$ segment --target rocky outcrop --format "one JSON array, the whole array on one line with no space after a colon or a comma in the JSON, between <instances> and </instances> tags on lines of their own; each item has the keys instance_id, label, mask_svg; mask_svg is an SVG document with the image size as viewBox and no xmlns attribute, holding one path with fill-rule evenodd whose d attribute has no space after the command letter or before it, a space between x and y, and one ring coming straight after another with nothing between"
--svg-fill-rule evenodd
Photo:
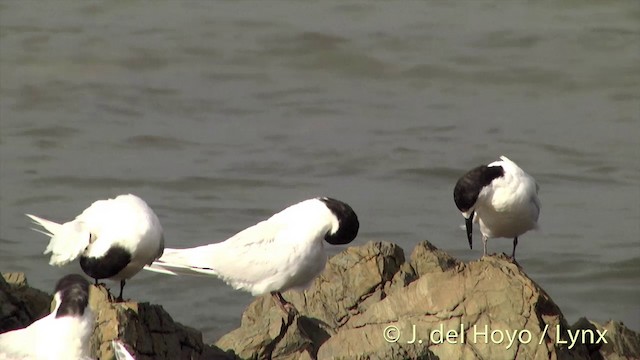
<instances>
[{"instance_id":1,"label":"rocky outcrop","mask_svg":"<svg viewBox=\"0 0 640 360\"><path fill-rule=\"evenodd\" d=\"M572 326L568 325L560 310L545 292L514 263L503 255L489 257L463 264L427 242L419 243L407 261L401 248L391 243L373 242L359 247L350 247L329 261L325 270L306 292L284 292L284 297L298 308L299 315L288 318L269 296L258 297L243 313L241 327L220 338L214 346L204 346L200 332L174 322L161 306L135 302L113 303L105 287L92 287L89 301L98 319L92 338L92 351L97 359L114 359L110 341L117 338L124 342L138 359L451 359L640 359L640 336L616 321L602 325L582 319ZM0 332L27 325L49 311L50 295L29 287L21 274L3 274L8 281L0 277Z\"/></svg>"},{"instance_id":2,"label":"rocky outcrop","mask_svg":"<svg viewBox=\"0 0 640 360\"><path fill-rule=\"evenodd\" d=\"M0 333L24 327L49 313L49 306L52 296L39 290L29 287L25 277L23 273L3 273L0 277Z\"/></svg>"},{"instance_id":3,"label":"rocky outcrop","mask_svg":"<svg viewBox=\"0 0 640 360\"><path fill-rule=\"evenodd\" d=\"M407 262L399 246L379 242L351 248L330 260L324 272L306 292L285 292L284 297L295 305L301 315L289 320L269 296L256 299L243 314L241 327L222 337L215 345L243 359L381 359L550 359L640 358L638 334L617 325L606 324L610 329L604 336L608 345L598 338L605 328L593 329L593 341L583 341L581 329L569 327L560 310L545 292L514 263L504 256L488 257L465 264L451 257L426 241L418 245Z\"/></svg>"},{"instance_id":4,"label":"rocky outcrop","mask_svg":"<svg viewBox=\"0 0 640 360\"><path fill-rule=\"evenodd\" d=\"M113 303L107 290L104 286L92 286L90 292L90 305L96 315L96 328L91 339L92 353L99 359L113 359L114 355L111 345L112 340L119 339L128 346L135 355L137 360L154 359L183 359L200 358L204 349L201 333L195 330L174 322L169 315L161 306L144 303L130 302Z\"/></svg>"},{"instance_id":5,"label":"rocky outcrop","mask_svg":"<svg viewBox=\"0 0 640 360\"><path fill-rule=\"evenodd\" d=\"M594 339L598 339L601 334L605 334L606 342L592 341L596 344L588 344L587 347L589 352L590 358L594 360L607 359L611 360L634 359L640 359L640 334L632 331L619 322L614 321L610 321L602 325L582 317L572 327L573 334L578 334L582 337L590 338L592 333Z\"/></svg>"},{"instance_id":6,"label":"rocky outcrop","mask_svg":"<svg viewBox=\"0 0 640 360\"><path fill-rule=\"evenodd\" d=\"M203 344L202 334L198 331L175 322L161 306L144 303L130 302L114 303L105 286L90 286L90 305L96 316L96 327L91 338L92 357L96 359L115 359L110 340L120 339L135 356L137 360L156 359L234 359L220 350ZM22 273L5 273L0 279L0 333L14 329L24 327L50 312L52 296L41 291L29 287Z\"/></svg>"}]
</instances>

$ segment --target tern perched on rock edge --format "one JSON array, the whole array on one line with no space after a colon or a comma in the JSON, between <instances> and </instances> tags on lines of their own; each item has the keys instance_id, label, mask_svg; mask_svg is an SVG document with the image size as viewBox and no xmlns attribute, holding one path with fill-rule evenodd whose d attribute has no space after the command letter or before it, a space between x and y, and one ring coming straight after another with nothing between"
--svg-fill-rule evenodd
<instances>
[{"instance_id":1,"label":"tern perched on rock edge","mask_svg":"<svg viewBox=\"0 0 640 360\"><path fill-rule=\"evenodd\" d=\"M265 220L240 232L223 242L186 249L166 249L163 256L145 269L173 275L199 275L219 277L234 288L248 291L255 296L270 293L278 305L289 315L296 312L295 308L282 297L281 292L291 289L301 290L307 287L324 269L327 259L322 240L334 245L347 244L354 240L359 230L359 222L356 214L348 204L328 197L318 197L295 204Z\"/></svg>"},{"instance_id":2,"label":"tern perched on rock edge","mask_svg":"<svg viewBox=\"0 0 640 360\"><path fill-rule=\"evenodd\" d=\"M484 248L483 256L487 256L487 239L500 237L513 238L513 247L512 258L515 259L515 252L519 236L532 229L536 229L541 206L538 196L539 187L533 178L525 172L515 163L502 155L499 161L492 162L488 165L481 165L469 171L457 181L454 190L454 202L464 217L469 244L472 249L472 222L479 222Z\"/></svg>"},{"instance_id":3,"label":"tern perched on rock edge","mask_svg":"<svg viewBox=\"0 0 640 360\"><path fill-rule=\"evenodd\" d=\"M64 224L60 224L32 215L26 215L47 231L36 230L52 238L43 254L51 253L50 265L62 266L78 258L83 271L95 280L96 286L99 279L120 280L120 291L117 301L123 301L122 294L125 282L136 274L146 265L150 264L162 255L164 248L163 230L157 216L144 200L132 194L118 196L113 199L96 201L73 220Z\"/></svg>"},{"instance_id":4,"label":"tern perched on rock edge","mask_svg":"<svg viewBox=\"0 0 640 360\"><path fill-rule=\"evenodd\" d=\"M25 328L0 334L0 359L62 360L73 359L90 359L89 340L94 328L94 315L88 305L89 301L89 282L79 274L71 274L62 278L56 285L54 299L56 303L55 309L48 315Z\"/></svg>"}]
</instances>

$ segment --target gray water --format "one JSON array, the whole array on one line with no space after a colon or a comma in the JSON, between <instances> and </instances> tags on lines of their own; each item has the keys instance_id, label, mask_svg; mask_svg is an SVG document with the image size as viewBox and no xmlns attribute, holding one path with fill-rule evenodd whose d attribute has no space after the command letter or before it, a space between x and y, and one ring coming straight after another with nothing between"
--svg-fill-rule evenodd
<instances>
[{"instance_id":1,"label":"gray water","mask_svg":"<svg viewBox=\"0 0 640 360\"><path fill-rule=\"evenodd\" d=\"M527 273L545 288L571 322L584 315L601 322L613 317L640 331L640 94L640 3L633 1L545 1L312 2L284 1L252 2L155 2L149 6L128 2L5 1L0 4L0 271L25 271L31 285L50 291L61 274L80 270L78 265L54 269L43 254L47 238L31 230L25 212L56 220L70 220L95 200L131 192L145 198L163 222L168 247L186 247L220 241L295 202L319 195L333 196L351 204L361 219L361 229L354 245L380 240L396 242L408 252L424 238L465 261L480 258L480 245L469 251L460 215L453 203L452 190L457 178L472 167L507 155L535 177L541 187L541 230L522 235L517 258ZM214 279L170 277L142 272L127 284L124 296L163 305L177 320L203 331L209 341L238 326L243 310L253 298ZM489 240L489 251L510 253L511 240ZM332 255L345 248L333 247Z\"/></svg>"}]
</instances>

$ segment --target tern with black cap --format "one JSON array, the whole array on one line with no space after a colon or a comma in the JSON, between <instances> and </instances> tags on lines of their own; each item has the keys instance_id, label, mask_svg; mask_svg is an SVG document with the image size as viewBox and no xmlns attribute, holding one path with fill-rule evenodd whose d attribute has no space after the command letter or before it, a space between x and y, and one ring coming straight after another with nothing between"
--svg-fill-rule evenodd
<instances>
[{"instance_id":1,"label":"tern with black cap","mask_svg":"<svg viewBox=\"0 0 640 360\"><path fill-rule=\"evenodd\" d=\"M63 266L78 258L82 269L89 276L94 279L97 286L99 279L108 279L120 281L120 291L117 301L123 301L122 293L126 280L134 276L146 265L150 264L162 255L164 248L163 230L157 216L144 200L132 194L127 194L111 199L96 201L73 220L62 224L27 214L35 223L43 227L46 231L36 230L50 237L50 241L44 253L51 254L50 265Z\"/></svg>"},{"instance_id":2,"label":"tern with black cap","mask_svg":"<svg viewBox=\"0 0 640 360\"><path fill-rule=\"evenodd\" d=\"M54 291L55 308L50 314L24 328L0 334L0 359L61 360L75 359L82 360L90 358L90 340L94 327L95 317L89 306L89 282L79 274L72 274L64 277L58 281Z\"/></svg>"},{"instance_id":3,"label":"tern with black cap","mask_svg":"<svg viewBox=\"0 0 640 360\"><path fill-rule=\"evenodd\" d=\"M166 249L163 256L144 269L174 275L199 275L219 277L234 288L248 291L254 296L270 293L278 305L288 314L295 313L295 308L283 298L281 292L291 289L304 289L323 271L327 260L323 242L335 245L347 244L354 240L359 230L358 217L349 205L341 201L326 197L318 197L295 204L221 242L187 249Z\"/></svg>"},{"instance_id":4,"label":"tern with black cap","mask_svg":"<svg viewBox=\"0 0 640 360\"><path fill-rule=\"evenodd\" d=\"M488 165L481 165L469 171L457 181L454 190L454 202L465 218L466 232L470 248L472 248L472 238L473 222L479 223L483 241L484 250L483 255L487 255L487 239L500 237L513 238L513 249L511 257L515 259L515 252L519 236L530 230L537 228L541 205L538 196L539 187L533 178L507 157L501 156L499 161L492 162Z\"/></svg>"}]
</instances>

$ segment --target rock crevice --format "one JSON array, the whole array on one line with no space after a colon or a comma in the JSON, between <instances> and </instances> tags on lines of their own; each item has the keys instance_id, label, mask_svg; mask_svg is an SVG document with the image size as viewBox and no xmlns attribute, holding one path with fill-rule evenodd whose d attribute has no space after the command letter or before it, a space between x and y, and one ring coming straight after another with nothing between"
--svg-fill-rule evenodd
<instances>
[{"instance_id":1,"label":"rock crevice","mask_svg":"<svg viewBox=\"0 0 640 360\"><path fill-rule=\"evenodd\" d=\"M275 318L284 319L284 314L266 297L257 298L246 310L240 327L219 339L215 345L243 359L447 359L452 358L485 359L593 359L596 353L585 344L577 344L570 349L566 344L569 326L561 311L544 290L528 277L520 267L503 255L488 257L465 264L425 241L417 245L407 262L401 248L391 243L377 242L350 248L330 260L323 273L305 293L287 292L283 294L299 311L300 317L289 325L294 331L282 330L299 336L283 336L273 348L281 351L266 352L259 344L275 340L267 333L259 331ZM634 343L636 334L625 328L628 332L623 343L632 342L634 346L618 345L616 352L631 348L640 351L640 343ZM447 341L447 331L457 334ZM440 338L431 338L432 333L441 334ZM640 358L640 353L626 352Z\"/></svg>"},{"instance_id":2,"label":"rock crevice","mask_svg":"<svg viewBox=\"0 0 640 360\"><path fill-rule=\"evenodd\" d=\"M283 296L297 308L299 316L288 318L269 296L257 297L242 314L240 327L223 336L213 345L203 345L201 332L174 322L161 306L137 302L111 303L105 287L91 287L90 303L97 316L96 329L91 339L93 355L98 359L114 359L110 341L118 338L134 351L137 359L448 359L640 359L640 336L620 323L610 321L602 326L583 318L570 327L560 309L543 289L525 274L524 270L503 255L487 257L464 264L426 241L417 245L407 260L402 249L395 244L383 242L371 242L359 247L351 247L330 259L324 271L305 292L285 292ZM28 286L22 274L4 274L0 279L0 332L25 326L48 312L51 296ZM605 342L579 342L572 347L569 334L579 333L596 334L606 332Z\"/></svg>"}]
</instances>

